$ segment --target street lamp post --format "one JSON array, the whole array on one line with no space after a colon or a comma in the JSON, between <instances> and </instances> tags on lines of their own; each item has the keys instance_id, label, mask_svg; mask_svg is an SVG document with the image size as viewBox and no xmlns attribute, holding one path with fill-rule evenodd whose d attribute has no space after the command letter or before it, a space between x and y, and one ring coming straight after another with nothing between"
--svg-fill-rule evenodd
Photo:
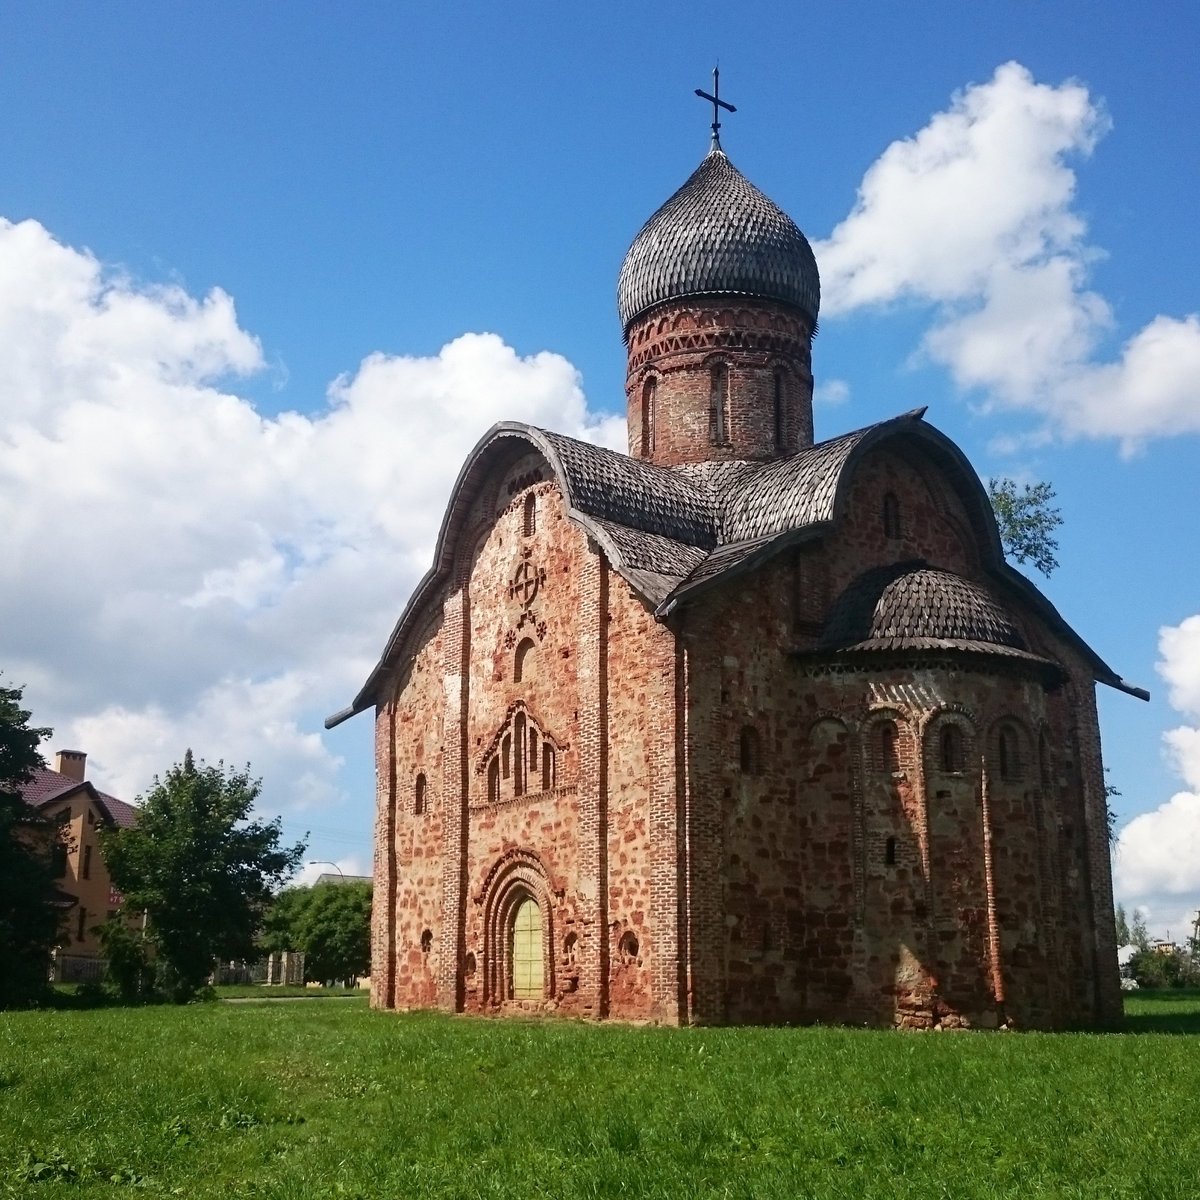
<instances>
[{"instance_id":1,"label":"street lamp post","mask_svg":"<svg viewBox=\"0 0 1200 1200\"><path fill-rule=\"evenodd\" d=\"M344 882L345 878L344 873L336 863L329 860L309 860L306 865L327 865L333 867Z\"/></svg>"}]
</instances>

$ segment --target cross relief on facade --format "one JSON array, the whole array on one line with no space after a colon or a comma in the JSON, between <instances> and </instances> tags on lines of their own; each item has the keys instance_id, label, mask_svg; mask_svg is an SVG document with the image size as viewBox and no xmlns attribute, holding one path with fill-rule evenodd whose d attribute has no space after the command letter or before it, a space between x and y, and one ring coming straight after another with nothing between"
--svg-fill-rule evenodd
<instances>
[{"instance_id":1,"label":"cross relief on facade","mask_svg":"<svg viewBox=\"0 0 1200 1200\"><path fill-rule=\"evenodd\" d=\"M531 560L531 551L527 549L522 551L522 559L509 585L509 600L517 599L524 609L528 610L536 598L541 585L545 582L546 576L545 568L535 566Z\"/></svg>"}]
</instances>

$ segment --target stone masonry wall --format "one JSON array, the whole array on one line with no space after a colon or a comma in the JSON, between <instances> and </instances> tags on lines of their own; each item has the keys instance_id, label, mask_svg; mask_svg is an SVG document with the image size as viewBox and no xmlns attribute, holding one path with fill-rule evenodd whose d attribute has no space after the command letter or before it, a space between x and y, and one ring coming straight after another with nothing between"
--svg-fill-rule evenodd
<instances>
[{"instance_id":1,"label":"stone masonry wall","mask_svg":"<svg viewBox=\"0 0 1200 1200\"><path fill-rule=\"evenodd\" d=\"M786 554L692 607L682 626L689 665L689 782L693 811L690 885L692 972L698 981L695 1019L703 1021L852 1020L917 1026L950 1025L1042 1027L1102 1023L1112 1016L1104 1000L1105 949L1096 945L1107 884L1107 847L1095 845L1100 822L1087 814L1086 755L1099 762L1094 710L1076 685L1048 689L1038 672L991 658L893 656L832 668L787 652L811 646L816 627L812 577L822 579L825 605L861 571L882 562L923 558L938 567L977 575L964 511L915 463L877 452L860 464L840 527L826 545L804 553L800 588L793 556ZM1016 613L1046 656L1072 666L1072 655L1029 613ZM885 490L899 501L901 536L884 537L880 515ZM949 758L942 732L955 726Z\"/></svg>"},{"instance_id":2,"label":"stone masonry wall","mask_svg":"<svg viewBox=\"0 0 1200 1200\"><path fill-rule=\"evenodd\" d=\"M563 500L539 455L516 461L474 505L460 549L456 581L432 606L390 703L377 714L380 790L376 896L373 938L376 979L377 1006L454 1008L470 1011L543 1009L594 1016L679 1020L675 808L674 639L567 517ZM536 1000L511 997L511 920L518 901L535 898L542 919L544 990ZM424 774L426 808L417 812L416 779Z\"/></svg>"},{"instance_id":3,"label":"stone masonry wall","mask_svg":"<svg viewBox=\"0 0 1200 1200\"><path fill-rule=\"evenodd\" d=\"M924 559L934 566L982 579L965 510L922 457L877 450L858 465L838 527L824 542L781 554L659 623L572 521L544 462L534 453L502 469L472 501L453 576L428 609L377 719L378 798L373 1003L380 1006L567 1013L669 1022L856 1021L907 1026L1054 1027L1111 1023L1119 1015L1102 770L1093 691L1087 664L1033 615L1008 600L1032 650L1064 666L1061 683L1032 666L988 656L890 654L833 662L812 652L831 603L860 572L881 563ZM511 919L524 900L535 899L542 922L543 991L530 999L512 996ZM883 530L883 495L896 498L900 528Z\"/></svg>"}]
</instances>

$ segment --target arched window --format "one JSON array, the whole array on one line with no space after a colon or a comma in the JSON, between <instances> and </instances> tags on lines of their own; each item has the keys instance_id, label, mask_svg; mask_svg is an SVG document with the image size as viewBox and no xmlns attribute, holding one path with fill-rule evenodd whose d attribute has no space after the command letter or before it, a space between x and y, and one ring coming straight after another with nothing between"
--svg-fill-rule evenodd
<instances>
[{"instance_id":1,"label":"arched window","mask_svg":"<svg viewBox=\"0 0 1200 1200\"><path fill-rule=\"evenodd\" d=\"M488 797L490 802L494 803L500 800L500 758L493 758L488 767Z\"/></svg>"},{"instance_id":2,"label":"arched window","mask_svg":"<svg viewBox=\"0 0 1200 1200\"><path fill-rule=\"evenodd\" d=\"M533 664L529 658L530 652L535 649L535 644L531 638L524 638L517 646L514 659L514 682L524 682Z\"/></svg>"},{"instance_id":3,"label":"arched window","mask_svg":"<svg viewBox=\"0 0 1200 1200\"><path fill-rule=\"evenodd\" d=\"M889 492L883 496L882 512L883 526L885 537L889 539L897 539L901 537L901 518L899 501L893 493Z\"/></svg>"},{"instance_id":4,"label":"arched window","mask_svg":"<svg viewBox=\"0 0 1200 1200\"><path fill-rule=\"evenodd\" d=\"M654 450L655 405L657 380L652 377L646 380L643 386L642 399L642 423L641 452L643 457L650 457Z\"/></svg>"},{"instance_id":5,"label":"arched window","mask_svg":"<svg viewBox=\"0 0 1200 1200\"><path fill-rule=\"evenodd\" d=\"M519 796L524 795L526 790L526 719L523 712L517 711L514 720L514 752L513 756L514 778L514 795Z\"/></svg>"},{"instance_id":6,"label":"arched window","mask_svg":"<svg viewBox=\"0 0 1200 1200\"><path fill-rule=\"evenodd\" d=\"M786 391L785 387L786 379L785 372L778 368L774 371L773 384L774 441L776 450L784 450L786 435L786 414L785 409Z\"/></svg>"},{"instance_id":7,"label":"arched window","mask_svg":"<svg viewBox=\"0 0 1200 1200\"><path fill-rule=\"evenodd\" d=\"M1009 728L1001 728L998 735L998 753L999 769L1001 778L1007 780L1015 780L1020 778L1021 770L1019 743L1015 732Z\"/></svg>"},{"instance_id":8,"label":"arched window","mask_svg":"<svg viewBox=\"0 0 1200 1200\"><path fill-rule=\"evenodd\" d=\"M419 773L416 778L414 792L414 813L418 815L425 813L426 809L426 797L427 781L424 773Z\"/></svg>"},{"instance_id":9,"label":"arched window","mask_svg":"<svg viewBox=\"0 0 1200 1200\"><path fill-rule=\"evenodd\" d=\"M636 935L631 931L626 930L621 936L618 942L618 957L621 962L627 965L637 963L640 947Z\"/></svg>"},{"instance_id":10,"label":"arched window","mask_svg":"<svg viewBox=\"0 0 1200 1200\"><path fill-rule=\"evenodd\" d=\"M711 369L710 394L710 438L714 444L724 444L728 441L727 417L729 382L729 369L726 363L715 363Z\"/></svg>"},{"instance_id":11,"label":"arched window","mask_svg":"<svg viewBox=\"0 0 1200 1200\"><path fill-rule=\"evenodd\" d=\"M752 726L744 726L741 731L740 740L740 763L741 771L745 774L756 775L761 773L761 751L759 735L757 729Z\"/></svg>"},{"instance_id":12,"label":"arched window","mask_svg":"<svg viewBox=\"0 0 1200 1200\"><path fill-rule=\"evenodd\" d=\"M513 921L511 936L512 994L515 999L540 999L543 994L543 950L542 915L537 901L531 897L527 897L517 906Z\"/></svg>"},{"instance_id":13,"label":"arched window","mask_svg":"<svg viewBox=\"0 0 1200 1200\"><path fill-rule=\"evenodd\" d=\"M523 534L527 537L532 536L536 531L536 495L531 491L525 496L523 510Z\"/></svg>"},{"instance_id":14,"label":"arched window","mask_svg":"<svg viewBox=\"0 0 1200 1200\"><path fill-rule=\"evenodd\" d=\"M894 773L900 771L900 763L897 727L893 721L884 721L879 728L879 745L880 765L883 772Z\"/></svg>"},{"instance_id":15,"label":"arched window","mask_svg":"<svg viewBox=\"0 0 1200 1200\"><path fill-rule=\"evenodd\" d=\"M501 753L502 777L506 780L510 777L511 771L511 757L512 743L510 734L505 734L501 743Z\"/></svg>"},{"instance_id":16,"label":"arched window","mask_svg":"<svg viewBox=\"0 0 1200 1200\"><path fill-rule=\"evenodd\" d=\"M553 747L547 742L542 742L542 760L541 764L542 786L542 791L550 791L555 785L555 753Z\"/></svg>"},{"instance_id":17,"label":"arched window","mask_svg":"<svg viewBox=\"0 0 1200 1200\"><path fill-rule=\"evenodd\" d=\"M963 772L965 765L964 743L961 730L956 724L944 724L941 730L940 741L940 748L941 768L944 773L954 773Z\"/></svg>"}]
</instances>

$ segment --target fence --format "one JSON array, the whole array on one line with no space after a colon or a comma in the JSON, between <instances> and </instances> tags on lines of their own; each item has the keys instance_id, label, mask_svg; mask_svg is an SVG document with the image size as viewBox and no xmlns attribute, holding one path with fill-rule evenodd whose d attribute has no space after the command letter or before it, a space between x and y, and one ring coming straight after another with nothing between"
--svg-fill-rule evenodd
<instances>
[{"instance_id":1,"label":"fence","mask_svg":"<svg viewBox=\"0 0 1200 1200\"><path fill-rule=\"evenodd\" d=\"M218 964L210 980L215 985L232 984L302 985L304 981L304 954L299 952L276 952L263 959L252 962L230 962Z\"/></svg>"},{"instance_id":2,"label":"fence","mask_svg":"<svg viewBox=\"0 0 1200 1200\"><path fill-rule=\"evenodd\" d=\"M107 971L107 959L65 954L55 951L51 971L51 981L58 983L75 983L102 982Z\"/></svg>"}]
</instances>

